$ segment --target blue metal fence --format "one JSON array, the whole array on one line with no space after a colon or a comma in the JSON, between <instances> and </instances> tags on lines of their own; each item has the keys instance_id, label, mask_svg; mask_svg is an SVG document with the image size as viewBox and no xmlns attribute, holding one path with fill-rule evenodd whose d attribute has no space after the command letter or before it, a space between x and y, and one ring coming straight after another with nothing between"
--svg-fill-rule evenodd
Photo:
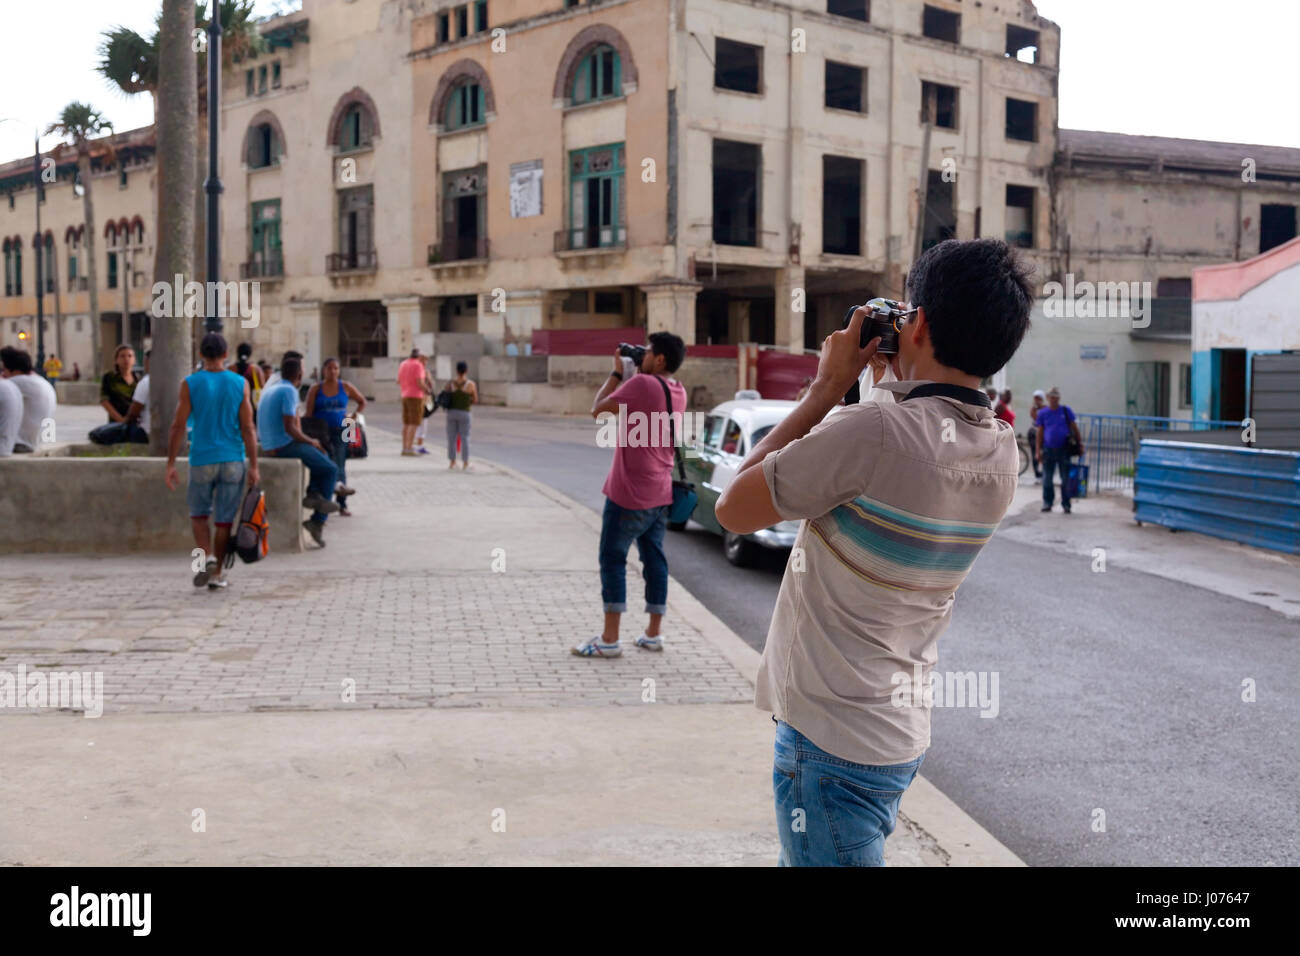
<instances>
[{"instance_id":1,"label":"blue metal fence","mask_svg":"<svg viewBox=\"0 0 1300 956\"><path fill-rule=\"evenodd\" d=\"M1090 490L1126 490L1133 487L1133 478L1140 441L1152 435L1179 434L1195 441L1211 441L1233 444L1240 443L1241 427L1239 422L1178 419L1165 417L1089 414L1077 413L1077 419L1086 454L1085 461L1090 467Z\"/></svg>"},{"instance_id":2,"label":"blue metal fence","mask_svg":"<svg viewBox=\"0 0 1300 956\"><path fill-rule=\"evenodd\" d=\"M1144 439L1139 448L1135 494L1135 518L1140 522L1150 522L1176 529L1189 530L1293 554L1300 554L1300 452L1261 450L1246 447Z\"/></svg>"}]
</instances>

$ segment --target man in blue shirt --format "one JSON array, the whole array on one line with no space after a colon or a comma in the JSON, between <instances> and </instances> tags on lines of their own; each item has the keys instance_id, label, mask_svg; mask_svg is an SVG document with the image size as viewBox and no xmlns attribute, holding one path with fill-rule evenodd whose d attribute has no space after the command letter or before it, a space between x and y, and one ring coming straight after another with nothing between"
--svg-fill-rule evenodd
<instances>
[{"instance_id":1,"label":"man in blue shirt","mask_svg":"<svg viewBox=\"0 0 1300 956\"><path fill-rule=\"evenodd\" d=\"M1047 406L1039 409L1035 418L1037 451L1043 467L1043 512L1051 512L1054 502L1053 473L1059 467L1060 472L1063 510L1066 514L1071 513L1071 501L1069 491L1070 438L1077 443L1079 456L1083 455L1083 446L1075 415L1070 407L1060 404L1060 390L1054 386L1047 394Z\"/></svg>"},{"instance_id":2,"label":"man in blue shirt","mask_svg":"<svg viewBox=\"0 0 1300 956\"><path fill-rule=\"evenodd\" d=\"M223 567L233 523L242 499L246 476L250 487L260 482L256 443L252 420L252 409L246 379L223 368L228 348L223 336L209 332L201 341L202 368L181 381L177 410L170 428L165 483L173 491L179 484L175 461L186 431L187 420L191 420L187 498L195 543L206 556L204 567L193 578L194 587L208 586L211 591L227 587ZM210 537L209 517L213 518L215 535Z\"/></svg>"},{"instance_id":3,"label":"man in blue shirt","mask_svg":"<svg viewBox=\"0 0 1300 956\"><path fill-rule=\"evenodd\" d=\"M279 381L262 391L258 408L257 425L259 439L264 453L280 458L298 458L308 467L310 477L307 494L302 506L314 509L313 514L303 525L318 545L324 547L323 528L327 515L339 511L339 506L329 499L335 490L337 467L324 452L322 445L302 432L297 414L298 388L302 378L302 363L300 358L286 357L281 365Z\"/></svg>"}]
</instances>

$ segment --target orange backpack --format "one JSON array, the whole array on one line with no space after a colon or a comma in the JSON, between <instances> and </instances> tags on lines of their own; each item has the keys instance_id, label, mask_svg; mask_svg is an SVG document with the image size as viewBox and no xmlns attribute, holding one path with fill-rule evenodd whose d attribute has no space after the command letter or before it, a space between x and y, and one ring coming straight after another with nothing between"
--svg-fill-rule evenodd
<instances>
[{"instance_id":1,"label":"orange backpack","mask_svg":"<svg viewBox=\"0 0 1300 956\"><path fill-rule=\"evenodd\" d=\"M234 547L227 557L226 562L227 566L232 565L235 553L246 563L254 563L269 554L269 526L265 497L259 485L255 485L249 489L244 498L241 509L239 526L235 536Z\"/></svg>"}]
</instances>

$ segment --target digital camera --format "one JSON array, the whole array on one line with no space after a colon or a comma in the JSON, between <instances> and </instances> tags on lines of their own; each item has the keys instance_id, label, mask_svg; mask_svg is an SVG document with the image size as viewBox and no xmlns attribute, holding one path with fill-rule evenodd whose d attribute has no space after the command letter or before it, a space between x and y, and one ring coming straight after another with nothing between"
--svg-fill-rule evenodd
<instances>
[{"instance_id":1,"label":"digital camera","mask_svg":"<svg viewBox=\"0 0 1300 956\"><path fill-rule=\"evenodd\" d=\"M880 337L878 349L879 354L893 355L898 353L898 339L903 319L917 311L916 309L906 309L903 303L894 300L882 298L873 298L860 307L867 309L869 314L862 326L860 347L865 347L873 338ZM847 328L858 305L848 308L842 322L842 328Z\"/></svg>"},{"instance_id":2,"label":"digital camera","mask_svg":"<svg viewBox=\"0 0 1300 956\"><path fill-rule=\"evenodd\" d=\"M630 359L639 370L647 350L646 346L635 345L624 343L620 343L619 348L619 355Z\"/></svg>"}]
</instances>

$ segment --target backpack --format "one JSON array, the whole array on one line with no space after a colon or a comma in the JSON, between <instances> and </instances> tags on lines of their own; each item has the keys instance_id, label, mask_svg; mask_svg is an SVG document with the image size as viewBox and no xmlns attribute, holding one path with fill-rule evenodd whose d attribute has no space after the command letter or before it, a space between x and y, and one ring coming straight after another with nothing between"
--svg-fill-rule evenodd
<instances>
[{"instance_id":1,"label":"backpack","mask_svg":"<svg viewBox=\"0 0 1300 956\"><path fill-rule=\"evenodd\" d=\"M239 526L234 538L234 546L226 556L226 567L233 565L236 553L245 563L254 563L269 554L269 524L264 493L258 484L248 490L241 505Z\"/></svg>"}]
</instances>

